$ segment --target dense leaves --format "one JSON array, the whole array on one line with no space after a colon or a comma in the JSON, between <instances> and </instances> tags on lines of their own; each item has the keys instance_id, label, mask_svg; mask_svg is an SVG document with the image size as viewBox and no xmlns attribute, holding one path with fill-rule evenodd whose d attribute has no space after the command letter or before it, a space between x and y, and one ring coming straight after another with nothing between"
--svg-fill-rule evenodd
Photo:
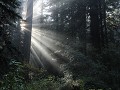
<instances>
[{"instance_id":1,"label":"dense leaves","mask_svg":"<svg viewBox=\"0 0 120 90\"><path fill-rule=\"evenodd\" d=\"M0 76L5 75L3 74L7 72L9 67L9 61L10 63L11 59L15 59L19 57L16 56L18 56L18 52L20 54L16 48L13 46L11 42L12 42L11 39L12 33L16 27L15 28L17 20L20 18L19 14L17 12L18 7L19 9L20 3L20 2L16 0L11 0L7 1L3 0L0 0L0 68L1 66L0 71ZM3 70L4 68L4 72Z\"/></svg>"}]
</instances>

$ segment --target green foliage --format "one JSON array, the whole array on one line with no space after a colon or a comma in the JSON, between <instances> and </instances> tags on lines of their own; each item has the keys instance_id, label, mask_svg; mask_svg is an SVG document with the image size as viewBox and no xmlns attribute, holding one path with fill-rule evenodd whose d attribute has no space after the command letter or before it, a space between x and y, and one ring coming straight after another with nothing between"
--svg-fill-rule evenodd
<instances>
[{"instance_id":1,"label":"green foliage","mask_svg":"<svg viewBox=\"0 0 120 90\"><path fill-rule=\"evenodd\" d=\"M7 21L6 16L8 19L8 15L11 17L7 20L10 21L8 20L13 20L13 21L18 18L20 18L19 14L17 13L16 9L19 8L20 4L21 3L17 0L13 0L15 1L11 0L7 1L3 0L0 0L0 8L2 13L1 14L3 18L0 18L1 19L6 19ZM1 22L2 22L2 21L1 20ZM4 22L3 21L3 23L4 23Z\"/></svg>"},{"instance_id":2,"label":"green foliage","mask_svg":"<svg viewBox=\"0 0 120 90\"><path fill-rule=\"evenodd\" d=\"M91 58L96 64L94 76L91 77L92 80L88 80L87 83L87 84L91 84L88 86L95 85L96 87L100 87L104 89L105 88L111 88L112 90L116 90L120 88L119 86L120 86L119 84L120 80L120 62L119 64L120 56L120 48L117 47L117 49L115 44L114 44L110 45L109 44L109 48L103 49L103 51L99 54L98 54L94 51L89 52L92 53L88 55L91 56L88 58Z\"/></svg>"},{"instance_id":3,"label":"green foliage","mask_svg":"<svg viewBox=\"0 0 120 90\"><path fill-rule=\"evenodd\" d=\"M0 78L9 71L10 66L9 64L12 60L13 59L19 60L22 57L18 57L20 53L17 52L20 50L18 50L13 46L11 42L12 42L11 39L12 33L16 27L16 22L19 18L20 20L20 17L18 13L17 12L18 7L19 9L20 3L18 0L0 0Z\"/></svg>"},{"instance_id":4,"label":"green foliage","mask_svg":"<svg viewBox=\"0 0 120 90\"><path fill-rule=\"evenodd\" d=\"M10 64L9 62L10 67L9 72L3 76L3 77L0 82L0 90L65 90L67 89L72 90L74 88L82 88L79 90L85 90L83 89L84 85L83 81L81 80L74 81L74 80L69 81L69 78L65 77L63 79L61 78L56 77L48 73L46 70L42 69L37 69L28 65L27 66L15 60L11 60ZM31 78L30 82L26 82L24 78L24 74L26 73L24 69L27 68L29 71L29 73L33 73L29 76L33 78Z\"/></svg>"},{"instance_id":5,"label":"green foliage","mask_svg":"<svg viewBox=\"0 0 120 90\"><path fill-rule=\"evenodd\" d=\"M2 81L1 88L0 89L3 90L24 90L24 84L25 86L24 81L24 77L23 70L24 72L23 67L23 65L19 62L18 62L15 60L11 60L10 64L9 62L10 67L9 72L3 76Z\"/></svg>"},{"instance_id":6,"label":"green foliage","mask_svg":"<svg viewBox=\"0 0 120 90\"><path fill-rule=\"evenodd\" d=\"M10 64L9 62L10 67L9 72L3 76L3 77L0 82L0 90L58 90L59 86L60 86L60 82L55 79L58 79L54 76L49 74L48 73L46 70L42 69L39 70L39 69L32 68L24 65L22 63L15 60L11 60ZM25 72L25 68L27 68L29 72L29 73L33 71L34 71L33 74L34 72L33 76L30 75L29 77L34 77L32 78L31 78L30 82L26 82L25 79L25 73L28 73L26 72Z\"/></svg>"},{"instance_id":7,"label":"green foliage","mask_svg":"<svg viewBox=\"0 0 120 90\"><path fill-rule=\"evenodd\" d=\"M120 69L120 61L119 63L120 57L120 52L118 47L117 49L113 47L114 48L111 48L104 50L100 56L102 58L99 58L99 60L104 67L104 71L99 75L101 75L101 79L105 82L107 83L107 85L113 89L117 89L120 88L120 83L119 85L120 79L120 71L119 73Z\"/></svg>"},{"instance_id":8,"label":"green foliage","mask_svg":"<svg viewBox=\"0 0 120 90\"><path fill-rule=\"evenodd\" d=\"M57 81L56 81L54 76L49 76L46 78L42 78L37 80L33 80L27 85L27 89L25 90L58 90L60 83Z\"/></svg>"}]
</instances>

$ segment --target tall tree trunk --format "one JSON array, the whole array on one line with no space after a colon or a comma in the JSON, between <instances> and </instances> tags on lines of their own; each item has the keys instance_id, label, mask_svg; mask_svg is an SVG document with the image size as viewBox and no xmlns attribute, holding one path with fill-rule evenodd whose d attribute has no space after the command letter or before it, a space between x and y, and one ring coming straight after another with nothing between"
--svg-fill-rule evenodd
<instances>
[{"instance_id":1,"label":"tall tree trunk","mask_svg":"<svg viewBox=\"0 0 120 90\"><path fill-rule=\"evenodd\" d=\"M33 9L33 0L28 0L27 4L27 8L26 21L26 30L23 32L25 32L24 37L24 58L26 62L29 62L30 57L30 53L31 41L31 37L32 27L32 23Z\"/></svg>"},{"instance_id":2,"label":"tall tree trunk","mask_svg":"<svg viewBox=\"0 0 120 90\"><path fill-rule=\"evenodd\" d=\"M99 10L98 6L99 8L98 1L96 0L92 0L90 3L90 31L91 39L93 47L100 51L101 51L101 44L100 31L100 22L99 19L100 21L99 16Z\"/></svg>"},{"instance_id":3,"label":"tall tree trunk","mask_svg":"<svg viewBox=\"0 0 120 90\"><path fill-rule=\"evenodd\" d=\"M106 22L106 2L107 1L103 0L103 13L104 25L105 37L105 44L107 48L108 46L108 35Z\"/></svg>"},{"instance_id":4,"label":"tall tree trunk","mask_svg":"<svg viewBox=\"0 0 120 90\"><path fill-rule=\"evenodd\" d=\"M24 32L24 43L23 47L24 51L23 49L24 53L23 51L24 59L25 64L28 64L30 60L30 55L31 41L31 37L32 27L32 23L33 9L33 0L28 0L27 5L27 11L25 24L26 24L25 28L26 28ZM24 73L25 71L25 81L28 82L29 80L29 72L27 68L26 67Z\"/></svg>"},{"instance_id":5,"label":"tall tree trunk","mask_svg":"<svg viewBox=\"0 0 120 90\"><path fill-rule=\"evenodd\" d=\"M78 26L78 32L77 30L78 34L78 38L79 37L82 48L81 47L81 52L86 55L86 5L80 5L82 6L78 8L80 9L79 12L79 20L80 20L77 26Z\"/></svg>"},{"instance_id":6,"label":"tall tree trunk","mask_svg":"<svg viewBox=\"0 0 120 90\"><path fill-rule=\"evenodd\" d=\"M99 12L100 16L99 14L100 19L99 17L100 21L99 19L100 23L100 31L101 43L101 47L104 47L105 45L105 39L104 34L105 36L104 31L103 19L104 21L103 16L103 8L102 1L103 0L99 1Z\"/></svg>"}]
</instances>

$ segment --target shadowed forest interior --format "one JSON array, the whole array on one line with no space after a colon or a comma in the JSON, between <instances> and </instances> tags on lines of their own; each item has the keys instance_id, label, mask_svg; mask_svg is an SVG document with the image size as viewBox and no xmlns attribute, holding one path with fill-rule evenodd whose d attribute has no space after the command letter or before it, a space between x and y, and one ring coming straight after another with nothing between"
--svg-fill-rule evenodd
<instances>
[{"instance_id":1,"label":"shadowed forest interior","mask_svg":"<svg viewBox=\"0 0 120 90\"><path fill-rule=\"evenodd\" d=\"M120 0L0 0L0 90L120 90Z\"/></svg>"}]
</instances>

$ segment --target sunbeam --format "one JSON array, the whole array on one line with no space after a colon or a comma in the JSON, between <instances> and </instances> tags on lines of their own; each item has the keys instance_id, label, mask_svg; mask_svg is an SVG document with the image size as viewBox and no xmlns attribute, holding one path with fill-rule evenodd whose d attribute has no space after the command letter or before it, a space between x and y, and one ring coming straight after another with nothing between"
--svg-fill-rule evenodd
<instances>
[{"instance_id":1,"label":"sunbeam","mask_svg":"<svg viewBox=\"0 0 120 90\"><path fill-rule=\"evenodd\" d=\"M31 50L31 51L33 54L34 56L35 54L36 61L36 63L37 61L39 66L39 62L41 66L47 68L47 70L49 66L53 66L51 68L53 67L54 69L59 71L60 67L59 66L61 65L59 65L54 57L52 57L51 53L55 51L50 50L50 48L48 47L39 40L33 37L32 36Z\"/></svg>"},{"instance_id":2,"label":"sunbeam","mask_svg":"<svg viewBox=\"0 0 120 90\"><path fill-rule=\"evenodd\" d=\"M60 66L60 59L63 59L64 61L64 56L62 56L62 54L61 50L63 50L63 48L59 45L62 45L62 43L66 37L66 36L63 35L59 33L59 34L52 30L44 29L41 28L42 25L44 25L44 23L40 23L41 14L42 15L49 15L47 16L51 15L51 12L49 10L50 7L44 7L43 3L46 4L47 4L49 0L36 0L35 2L34 0L33 12L33 16L32 21L34 24L32 24L31 42L31 56L30 63L34 64L35 67L42 67L48 69L52 68L52 70L54 70L58 72L61 71ZM25 31L29 31L31 32L28 27L29 27L29 22L28 24L26 19L32 14L32 12L29 12L29 14L26 14L26 6L24 6L24 9L22 13L23 19L21 22L20 27L21 25L21 31L23 34L27 32ZM49 16L49 20L51 20L50 18ZM24 5L26 4L27 6L26 2ZM58 60L59 57L59 62Z\"/></svg>"}]
</instances>

